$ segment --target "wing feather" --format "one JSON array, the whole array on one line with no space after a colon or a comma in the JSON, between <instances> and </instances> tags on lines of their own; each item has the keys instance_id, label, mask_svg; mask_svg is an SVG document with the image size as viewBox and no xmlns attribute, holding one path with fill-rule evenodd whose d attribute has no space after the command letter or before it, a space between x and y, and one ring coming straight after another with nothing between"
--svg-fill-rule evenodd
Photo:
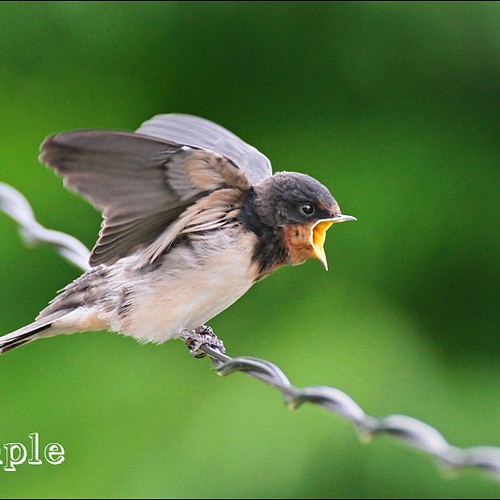
<instances>
[{"instance_id":1,"label":"wing feather","mask_svg":"<svg viewBox=\"0 0 500 500\"><path fill-rule=\"evenodd\" d=\"M223 128L204 120L174 115L172 130L163 128L164 120L160 120L161 135L152 136L144 135L150 128L144 126L136 133L96 130L68 132L49 137L41 146L41 160L63 177L65 186L81 194L102 211L104 219L98 240L91 254L90 265L110 264L140 248L153 247L147 255L156 257L178 236L186 222L176 223L181 215L200 200L223 188L234 188L242 201L252 184L245 170L238 162L262 161L265 157ZM195 119L197 140L190 141L192 131L182 128L190 126ZM219 227L219 222L214 218L212 222L199 227ZM207 205L204 209L214 217L220 217L222 212L214 213ZM236 145L232 148L226 143L236 137ZM207 133L205 142L200 136ZM255 179L257 169L251 174ZM167 231L167 240L162 236ZM158 239L160 243L152 245Z\"/></svg>"},{"instance_id":2,"label":"wing feather","mask_svg":"<svg viewBox=\"0 0 500 500\"><path fill-rule=\"evenodd\" d=\"M173 113L169 114L158 115L143 123L137 131L137 133L143 134L189 146L217 152L230 160L244 172L252 184L255 184L264 177L272 175L272 168L269 159L254 147L248 144L231 132L221 126L203 118L190 115Z\"/></svg>"}]
</instances>

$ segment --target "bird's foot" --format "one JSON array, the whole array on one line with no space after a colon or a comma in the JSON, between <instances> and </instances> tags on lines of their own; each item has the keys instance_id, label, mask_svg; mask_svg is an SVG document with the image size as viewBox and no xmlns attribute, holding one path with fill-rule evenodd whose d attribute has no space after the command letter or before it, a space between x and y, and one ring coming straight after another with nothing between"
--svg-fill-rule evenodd
<instances>
[{"instance_id":1,"label":"bird's foot","mask_svg":"<svg viewBox=\"0 0 500 500\"><path fill-rule=\"evenodd\" d=\"M215 349L224 354L225 352L225 348L223 342L216 335L210 327L205 325L202 325L193 330L184 330L182 337L186 344L189 350L191 355L197 358L202 358L206 356L206 353L201 350L201 347L205 345Z\"/></svg>"}]
</instances>

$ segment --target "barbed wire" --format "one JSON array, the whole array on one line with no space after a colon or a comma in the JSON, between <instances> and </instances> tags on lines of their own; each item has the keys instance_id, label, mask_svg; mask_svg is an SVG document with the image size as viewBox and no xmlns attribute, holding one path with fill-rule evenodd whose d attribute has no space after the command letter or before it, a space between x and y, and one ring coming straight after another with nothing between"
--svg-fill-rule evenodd
<instances>
[{"instance_id":1,"label":"barbed wire","mask_svg":"<svg viewBox=\"0 0 500 500\"><path fill-rule=\"evenodd\" d=\"M195 339L195 347L190 349L192 354L199 356L201 352L209 357L215 370L219 375L224 376L237 372L245 373L280 391L288 407L294 410L306 403L317 405L352 422L362 437L369 438L382 434L389 434L411 446L436 458L446 468L455 469L476 468L487 472L495 481L500 481L500 447L488 446L471 447L464 449L450 445L436 429L425 423L410 416L394 414L379 418L368 415L348 394L334 387L322 386L314 386L299 388L292 385L287 377L279 367L268 361L251 357L231 357L225 354L222 344L217 338L213 345L203 343ZM30 243L46 243L51 245L67 260L84 271L88 269L89 250L77 239L65 233L46 229L37 222L30 205L24 196L10 186L0 182L0 208L19 224L21 234ZM190 331L184 331L182 338L187 341L192 338Z\"/></svg>"},{"instance_id":2,"label":"barbed wire","mask_svg":"<svg viewBox=\"0 0 500 500\"><path fill-rule=\"evenodd\" d=\"M37 222L30 204L24 196L11 186L0 182L0 209L17 222L22 236L28 244L33 245L41 243L46 243L54 246L59 253L70 262L86 272L90 267L88 263L89 255L89 251L86 246L77 239L71 236L66 233L47 229Z\"/></svg>"}]
</instances>

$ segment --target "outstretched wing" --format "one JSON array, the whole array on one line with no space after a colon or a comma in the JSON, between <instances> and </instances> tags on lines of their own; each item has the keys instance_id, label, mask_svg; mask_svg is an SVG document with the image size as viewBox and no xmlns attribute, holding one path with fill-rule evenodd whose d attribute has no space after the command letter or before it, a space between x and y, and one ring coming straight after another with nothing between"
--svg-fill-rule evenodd
<instances>
[{"instance_id":1,"label":"outstretched wing","mask_svg":"<svg viewBox=\"0 0 500 500\"><path fill-rule=\"evenodd\" d=\"M196 116L181 114L158 115L143 123L136 132L142 134L185 145L217 152L227 158L244 172L252 184L256 184L261 179L272 174L272 168L269 159L255 148L248 144L226 129L208 120Z\"/></svg>"},{"instance_id":2,"label":"outstretched wing","mask_svg":"<svg viewBox=\"0 0 500 500\"><path fill-rule=\"evenodd\" d=\"M234 190L240 190L242 201L252 184L246 174L249 165L262 155L239 139L220 127L205 120L189 117L183 126L190 127L193 120L203 122L208 138L203 141L203 132L198 127L195 133L183 128L182 123L174 119L175 124L170 140L163 133L161 138L144 135L147 130L143 127L136 133L93 130L63 133L48 138L41 146L41 161L52 167L62 176L67 187L80 193L103 211L104 219L99 238L90 256L90 264L94 266L102 263L109 264L154 242L187 208L220 188L233 188L231 197L234 204ZM233 136L237 140L233 151L229 143ZM219 132L222 151L216 150ZM235 162L239 159L245 162L245 169Z\"/></svg>"}]
</instances>

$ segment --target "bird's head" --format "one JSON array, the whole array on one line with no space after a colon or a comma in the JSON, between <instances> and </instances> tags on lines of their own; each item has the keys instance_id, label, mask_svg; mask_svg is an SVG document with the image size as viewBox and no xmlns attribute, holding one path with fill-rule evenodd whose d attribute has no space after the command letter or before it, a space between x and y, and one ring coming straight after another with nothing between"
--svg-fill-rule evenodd
<instances>
[{"instance_id":1,"label":"bird's head","mask_svg":"<svg viewBox=\"0 0 500 500\"><path fill-rule=\"evenodd\" d=\"M309 258L318 258L328 270L327 260L323 246L326 238L326 232L333 224L357 219L341 213L339 205L326 187L312 177L300 173L280 172L263 179L254 186L256 193L256 206L258 214L264 224L278 229L290 259L290 264L300 264Z\"/></svg>"}]
</instances>

